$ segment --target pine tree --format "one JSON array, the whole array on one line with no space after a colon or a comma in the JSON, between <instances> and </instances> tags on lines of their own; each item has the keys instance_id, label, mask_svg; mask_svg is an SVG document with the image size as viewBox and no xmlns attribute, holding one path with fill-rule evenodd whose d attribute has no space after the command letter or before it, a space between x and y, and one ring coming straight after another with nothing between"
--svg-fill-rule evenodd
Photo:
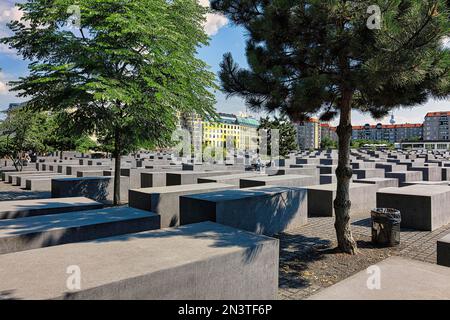
<instances>
[{"instance_id":1,"label":"pine tree","mask_svg":"<svg viewBox=\"0 0 450 320\"><path fill-rule=\"evenodd\" d=\"M443 39L450 37L449 4L444 0L362 0L358 1L336 0L212 0L212 7L226 15L236 24L245 28L248 35L246 51L249 69L241 69L233 60L231 54L225 54L220 75L223 91L230 96L237 95L245 98L247 104L254 110L280 111L299 121L319 113L322 120L327 121L338 115L340 119L337 131L339 142L339 158L337 170L337 192L334 204L336 219L335 225L339 248L346 253L355 254L357 249L350 227L350 211L349 186L352 175L349 156L351 135L351 110L356 109L379 118L400 107L412 107L426 102L430 97L445 98L450 95L450 58L449 49L443 47Z\"/></svg>"}]
</instances>

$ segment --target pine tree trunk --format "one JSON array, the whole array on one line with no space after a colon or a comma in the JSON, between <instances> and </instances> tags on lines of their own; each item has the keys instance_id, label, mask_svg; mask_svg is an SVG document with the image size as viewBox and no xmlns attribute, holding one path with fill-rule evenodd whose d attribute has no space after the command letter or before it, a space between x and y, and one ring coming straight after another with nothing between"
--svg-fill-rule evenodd
<instances>
[{"instance_id":1,"label":"pine tree trunk","mask_svg":"<svg viewBox=\"0 0 450 320\"><path fill-rule=\"evenodd\" d=\"M121 169L120 171L121 165L121 146L120 139L121 141L120 133L118 129L116 129L115 134L114 158L115 159L114 178L114 195L113 202L114 206L119 206L121 201L120 196L120 185Z\"/></svg>"},{"instance_id":2,"label":"pine tree trunk","mask_svg":"<svg viewBox=\"0 0 450 320\"><path fill-rule=\"evenodd\" d=\"M357 253L357 246L352 236L352 233L350 227L350 214L351 202L349 196L349 191L350 181L353 173L350 164L350 145L352 132L351 119L351 95L349 92L347 95L343 95L340 117L340 123L337 129L337 132L339 140L339 147L338 166L336 170L337 186L336 198L334 202L335 216L336 217L335 226L338 243L338 247L342 252L352 254L352 255Z\"/></svg>"}]
</instances>

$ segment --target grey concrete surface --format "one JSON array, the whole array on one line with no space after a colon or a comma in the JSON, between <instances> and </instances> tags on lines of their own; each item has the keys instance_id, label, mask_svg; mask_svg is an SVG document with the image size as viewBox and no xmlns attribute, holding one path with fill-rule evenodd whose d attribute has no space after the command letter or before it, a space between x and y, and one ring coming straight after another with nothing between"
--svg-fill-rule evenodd
<instances>
[{"instance_id":1,"label":"grey concrete surface","mask_svg":"<svg viewBox=\"0 0 450 320\"><path fill-rule=\"evenodd\" d=\"M223 190L232 189L235 187L227 184L213 183L207 183L203 184L198 184L150 188L134 189L129 191L129 206L144 210L150 211L161 215L161 228L178 226L180 222L180 205L179 198L183 195L188 195Z\"/></svg>"},{"instance_id":2,"label":"grey concrete surface","mask_svg":"<svg viewBox=\"0 0 450 320\"><path fill-rule=\"evenodd\" d=\"M0 219L12 219L32 216L53 214L85 210L103 208L102 204L87 198L81 197L74 197L72 198L44 199L9 201L4 201L0 202Z\"/></svg>"},{"instance_id":3,"label":"grey concrete surface","mask_svg":"<svg viewBox=\"0 0 450 320\"><path fill-rule=\"evenodd\" d=\"M237 172L231 170L229 171L191 171L169 172L166 173L166 185L168 186L185 185L196 184L198 178L214 176L226 175L230 175Z\"/></svg>"},{"instance_id":4,"label":"grey concrete surface","mask_svg":"<svg viewBox=\"0 0 450 320\"><path fill-rule=\"evenodd\" d=\"M165 299L214 300L273 299L277 298L279 245L278 240L209 222L180 227L126 235L79 243L70 244L2 255L0 262L0 292L8 299L79 299L83 300L112 299ZM81 289L70 290L67 286L69 275L67 271L69 266L77 266L81 272ZM10 268L11 264L21 266L20 268Z\"/></svg>"},{"instance_id":5,"label":"grey concrete surface","mask_svg":"<svg viewBox=\"0 0 450 320\"><path fill-rule=\"evenodd\" d=\"M290 175L276 175L278 176L256 177L250 178L240 179L240 188L251 188L263 186L274 186L297 187L301 187L310 185L314 185L320 183L319 176Z\"/></svg>"},{"instance_id":6,"label":"grey concrete surface","mask_svg":"<svg viewBox=\"0 0 450 320\"><path fill-rule=\"evenodd\" d=\"M15 252L76 242L91 240L125 234L160 229L160 216L150 212L133 208L125 207L117 207L91 210L38 216L14 219L0 220L0 254Z\"/></svg>"},{"instance_id":7,"label":"grey concrete surface","mask_svg":"<svg viewBox=\"0 0 450 320\"><path fill-rule=\"evenodd\" d=\"M336 196L336 184L327 184L325 185L307 186L308 192L308 216L313 217L327 217L334 216L334 208L333 204ZM352 203L350 213L353 216L370 217L370 211L376 207L376 191L378 188L375 184L352 183L350 185L350 199Z\"/></svg>"},{"instance_id":8,"label":"grey concrete surface","mask_svg":"<svg viewBox=\"0 0 450 320\"><path fill-rule=\"evenodd\" d=\"M435 300L450 300L450 268L440 266L414 260L407 259L399 257L391 257L375 265L379 267L380 275L380 289L369 289L367 284L371 275L365 270L315 294L309 299L314 300Z\"/></svg>"},{"instance_id":9,"label":"grey concrete surface","mask_svg":"<svg viewBox=\"0 0 450 320\"><path fill-rule=\"evenodd\" d=\"M307 223L307 190L303 188L289 187L261 187L252 189L228 190L219 191L202 194L189 195L180 197L180 222L182 225L195 223L205 221L211 221L260 234L264 234L270 236L293 228L302 226Z\"/></svg>"},{"instance_id":10,"label":"grey concrete surface","mask_svg":"<svg viewBox=\"0 0 450 320\"><path fill-rule=\"evenodd\" d=\"M51 186L52 198L78 197L85 197L107 204L112 204L114 192L114 177L83 177L81 178L52 179ZM128 203L129 178L127 177L121 177L120 191L121 203Z\"/></svg>"},{"instance_id":11,"label":"grey concrete surface","mask_svg":"<svg viewBox=\"0 0 450 320\"><path fill-rule=\"evenodd\" d=\"M368 178L366 179L355 179L354 178L353 183L364 183L373 184L377 185L378 188L397 187L399 186L398 181L398 179L390 178Z\"/></svg>"},{"instance_id":12,"label":"grey concrete surface","mask_svg":"<svg viewBox=\"0 0 450 320\"><path fill-rule=\"evenodd\" d=\"M443 266L450 267L450 233L437 241L437 264Z\"/></svg>"},{"instance_id":13,"label":"grey concrete surface","mask_svg":"<svg viewBox=\"0 0 450 320\"><path fill-rule=\"evenodd\" d=\"M255 172L251 172L249 173L245 173L226 175L219 176L215 176L199 178L197 179L198 183L223 183L235 186L235 187L239 187L240 183L240 180L244 178L265 177L268 175Z\"/></svg>"},{"instance_id":14,"label":"grey concrete surface","mask_svg":"<svg viewBox=\"0 0 450 320\"><path fill-rule=\"evenodd\" d=\"M401 213L402 219L401 227L427 231L431 231L450 223L450 211L447 209L450 208L450 187L437 185L413 185L400 188L386 188L378 190L377 195L377 207L390 208L398 209Z\"/></svg>"}]
</instances>

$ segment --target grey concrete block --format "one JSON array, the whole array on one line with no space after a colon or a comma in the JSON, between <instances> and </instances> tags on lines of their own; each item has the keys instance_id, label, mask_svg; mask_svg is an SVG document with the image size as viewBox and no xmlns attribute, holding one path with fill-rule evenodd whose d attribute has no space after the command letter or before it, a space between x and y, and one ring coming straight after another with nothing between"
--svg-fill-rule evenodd
<instances>
[{"instance_id":1,"label":"grey concrete block","mask_svg":"<svg viewBox=\"0 0 450 320\"><path fill-rule=\"evenodd\" d=\"M450 267L450 233L439 240L437 242L437 264L443 266Z\"/></svg>"},{"instance_id":2,"label":"grey concrete block","mask_svg":"<svg viewBox=\"0 0 450 320\"><path fill-rule=\"evenodd\" d=\"M179 197L183 195L188 195L230 189L234 188L234 186L225 184L215 183L207 183L203 184L199 184L175 186L134 189L129 191L129 206L136 208L153 212L161 215L161 228L178 226L180 222L180 206Z\"/></svg>"},{"instance_id":3,"label":"grey concrete block","mask_svg":"<svg viewBox=\"0 0 450 320\"><path fill-rule=\"evenodd\" d=\"M33 216L54 214L77 211L85 210L98 209L104 207L101 203L82 197L76 197L74 198L44 199L11 201L4 201L0 202L0 219L13 219Z\"/></svg>"},{"instance_id":4,"label":"grey concrete block","mask_svg":"<svg viewBox=\"0 0 450 320\"><path fill-rule=\"evenodd\" d=\"M211 300L276 299L278 290L278 263L279 247L278 240L212 223L207 222L171 229L151 231L114 237L93 241L70 244L2 255L0 262L0 292L9 292L8 299L81 299L85 300L108 299L132 299ZM66 286L68 275L66 271L69 266L78 266L82 273L81 289L70 291ZM19 268L11 268L12 265L22 266Z\"/></svg>"},{"instance_id":5,"label":"grey concrete block","mask_svg":"<svg viewBox=\"0 0 450 320\"><path fill-rule=\"evenodd\" d=\"M431 231L450 223L450 213L448 209L450 206L450 187L437 185L415 185L399 188L390 188L380 189L377 193L377 207L392 208L400 210L402 218L402 227L415 229L418 230Z\"/></svg>"},{"instance_id":6,"label":"grey concrete block","mask_svg":"<svg viewBox=\"0 0 450 320\"><path fill-rule=\"evenodd\" d=\"M422 172L418 171L398 171L396 172L389 172L385 173L385 177L388 178L393 178L398 179L399 183L399 186L402 186L405 182L414 181L418 181L423 180L423 176Z\"/></svg>"},{"instance_id":7,"label":"grey concrete block","mask_svg":"<svg viewBox=\"0 0 450 320\"><path fill-rule=\"evenodd\" d=\"M399 186L398 179L392 178L368 178L366 179L355 179L354 178L353 183L364 183L373 184L377 185L378 189L382 188L393 187L397 187Z\"/></svg>"},{"instance_id":8,"label":"grey concrete block","mask_svg":"<svg viewBox=\"0 0 450 320\"><path fill-rule=\"evenodd\" d=\"M407 169L410 171L418 171L422 172L424 181L440 181L442 178L442 169L438 167L417 166L413 166Z\"/></svg>"},{"instance_id":9,"label":"grey concrete block","mask_svg":"<svg viewBox=\"0 0 450 320\"><path fill-rule=\"evenodd\" d=\"M313 217L329 217L334 216L334 206L333 204L336 197L336 184L325 184L327 185L308 186L308 216ZM351 183L350 186L350 199L352 204L350 212L351 216L366 217L370 217L370 211L376 207L376 192L378 188L375 184Z\"/></svg>"},{"instance_id":10,"label":"grey concrete block","mask_svg":"<svg viewBox=\"0 0 450 320\"><path fill-rule=\"evenodd\" d=\"M301 187L305 186L319 184L320 180L319 176L290 175L283 175L279 176L256 177L252 178L240 179L240 188L250 188L264 186L272 186L295 187Z\"/></svg>"},{"instance_id":11,"label":"grey concrete block","mask_svg":"<svg viewBox=\"0 0 450 320\"><path fill-rule=\"evenodd\" d=\"M231 174L237 172L231 171L207 171L203 172L199 171L192 171L170 172L166 173L166 182L167 186L186 185L192 184L196 184L198 178Z\"/></svg>"},{"instance_id":12,"label":"grey concrete block","mask_svg":"<svg viewBox=\"0 0 450 320\"><path fill-rule=\"evenodd\" d=\"M81 178L52 179L52 185L51 190L53 198L78 197L85 197L107 204L112 203L114 192L114 177L84 177ZM121 203L127 203L128 199L129 181L128 177L121 177L120 190Z\"/></svg>"},{"instance_id":13,"label":"grey concrete block","mask_svg":"<svg viewBox=\"0 0 450 320\"><path fill-rule=\"evenodd\" d=\"M27 178L25 181L25 189L33 191L44 191L49 192L51 191L52 179L57 179L70 178L73 176L64 176L56 174L53 176L42 177L36 178Z\"/></svg>"},{"instance_id":14,"label":"grey concrete block","mask_svg":"<svg viewBox=\"0 0 450 320\"><path fill-rule=\"evenodd\" d=\"M385 173L383 169L354 169L352 174L356 174L357 178L358 179L377 178L384 178Z\"/></svg>"},{"instance_id":15,"label":"grey concrete block","mask_svg":"<svg viewBox=\"0 0 450 320\"><path fill-rule=\"evenodd\" d=\"M380 289L368 289L367 283L370 275L364 270L334 285L329 287L310 297L311 300L435 300L437 299L450 300L450 270L444 267L415 260L407 259L399 257L391 257L376 264L380 268L381 280L381 285Z\"/></svg>"},{"instance_id":16,"label":"grey concrete block","mask_svg":"<svg viewBox=\"0 0 450 320\"><path fill-rule=\"evenodd\" d=\"M251 173L246 173L234 174L219 176L214 176L208 177L198 178L198 183L223 183L235 186L235 187L239 187L240 183L240 179L245 178L261 177L265 177L268 175L254 172Z\"/></svg>"},{"instance_id":17,"label":"grey concrete block","mask_svg":"<svg viewBox=\"0 0 450 320\"><path fill-rule=\"evenodd\" d=\"M125 234L160 229L160 216L153 213L137 209L126 207L117 207L115 208L109 208L56 214L5 220L0 220L0 254L15 252L71 243L91 240Z\"/></svg>"},{"instance_id":18,"label":"grey concrete block","mask_svg":"<svg viewBox=\"0 0 450 320\"><path fill-rule=\"evenodd\" d=\"M249 231L270 236L293 228L302 226L307 223L307 190L303 188L287 187L261 187L253 189L225 190L202 194L189 195L180 197L180 222L182 225L195 223L209 220L214 222Z\"/></svg>"},{"instance_id":19,"label":"grey concrete block","mask_svg":"<svg viewBox=\"0 0 450 320\"><path fill-rule=\"evenodd\" d=\"M166 186L166 172L142 172L141 175L141 188L162 187Z\"/></svg>"}]
</instances>

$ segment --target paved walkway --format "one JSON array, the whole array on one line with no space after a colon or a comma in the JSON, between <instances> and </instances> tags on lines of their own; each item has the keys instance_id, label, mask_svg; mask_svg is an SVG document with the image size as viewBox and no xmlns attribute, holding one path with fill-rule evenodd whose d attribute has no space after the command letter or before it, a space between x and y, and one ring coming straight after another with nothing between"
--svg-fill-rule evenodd
<instances>
[{"instance_id":1,"label":"paved walkway","mask_svg":"<svg viewBox=\"0 0 450 320\"><path fill-rule=\"evenodd\" d=\"M397 248L378 248L371 245L371 230L370 219L358 219L352 220L352 229L354 237L358 243L359 251L358 255L354 256L338 253L333 249L337 246L334 225L334 218L309 218L309 224L278 236L280 243L280 288L279 293L280 299L303 299L317 292L393 255L405 257L431 263L436 263L436 241L445 235L450 233L450 224L432 232L401 230L401 245Z\"/></svg>"},{"instance_id":2,"label":"paved walkway","mask_svg":"<svg viewBox=\"0 0 450 320\"><path fill-rule=\"evenodd\" d=\"M2 181L0 181L0 201L24 200L30 199L51 198L51 192L34 192L22 189L20 187L5 183Z\"/></svg>"}]
</instances>

